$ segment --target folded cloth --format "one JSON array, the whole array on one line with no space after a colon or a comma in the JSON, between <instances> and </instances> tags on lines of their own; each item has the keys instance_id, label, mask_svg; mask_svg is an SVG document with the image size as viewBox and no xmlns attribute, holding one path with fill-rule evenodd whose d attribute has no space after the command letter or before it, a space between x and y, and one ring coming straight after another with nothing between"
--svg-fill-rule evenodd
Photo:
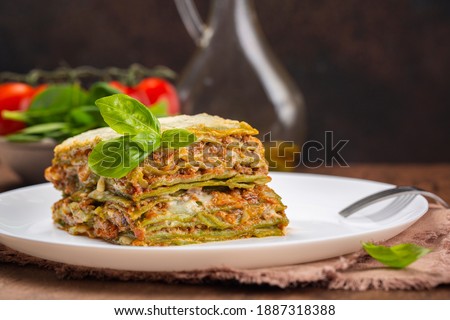
<instances>
[{"instance_id":1,"label":"folded cloth","mask_svg":"<svg viewBox=\"0 0 450 320\"><path fill-rule=\"evenodd\" d=\"M14 263L20 265L34 265L54 271L59 278L81 279L86 278L152 281L194 283L218 283L231 281L246 284L270 285L283 288L290 287L299 287L311 285L332 289L356 290L361 291L371 289L393 290L428 289L444 284L450 284L450 209L445 209L436 205L430 205L429 211L411 227L395 237L379 244L392 245L403 243L414 243L434 250L404 269L400 270L388 268L373 259L362 250L353 254L316 262L281 267L252 269L238 269L225 267L185 272L141 272L91 268L58 263L29 256L0 245L0 263Z\"/></svg>"}]
</instances>

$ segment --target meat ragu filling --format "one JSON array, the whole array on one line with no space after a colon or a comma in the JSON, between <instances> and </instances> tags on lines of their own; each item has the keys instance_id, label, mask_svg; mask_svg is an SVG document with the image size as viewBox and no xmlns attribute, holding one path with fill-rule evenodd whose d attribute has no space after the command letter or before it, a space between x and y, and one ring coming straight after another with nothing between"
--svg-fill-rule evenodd
<instances>
[{"instance_id":1,"label":"meat ragu filling","mask_svg":"<svg viewBox=\"0 0 450 320\"><path fill-rule=\"evenodd\" d=\"M165 191L163 187L173 187L167 192L173 192L177 190L176 185L196 182L198 186L217 185L228 185L245 188L250 183L264 184L269 181L267 163L264 158L264 150L260 141L254 137L247 135L243 136L227 136L218 140L213 138L203 139L185 148L175 149L160 149L154 152L137 168L121 179L105 178L105 189L137 200L143 197L151 196ZM53 163L45 172L46 179L54 184L57 189L62 191L68 196L80 190L96 188L99 177L88 168L87 159L92 147L87 145L85 148L74 149L69 152L58 154Z\"/></svg>"}]
</instances>

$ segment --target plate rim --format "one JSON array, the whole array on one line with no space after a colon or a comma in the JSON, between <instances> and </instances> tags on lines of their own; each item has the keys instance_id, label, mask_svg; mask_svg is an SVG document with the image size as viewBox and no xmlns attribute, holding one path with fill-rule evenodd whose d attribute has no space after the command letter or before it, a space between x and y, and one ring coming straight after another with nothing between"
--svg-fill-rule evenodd
<instances>
[{"instance_id":1,"label":"plate rim","mask_svg":"<svg viewBox=\"0 0 450 320\"><path fill-rule=\"evenodd\" d=\"M165 252L170 253L179 252L185 254L191 252L206 252L219 250L225 253L232 251L261 250L269 244L263 242L246 244L241 243L237 244L232 241L221 242L219 245L208 246L208 243L194 245L157 247L153 246L144 247L122 246L109 243L99 239L89 239L97 241L92 243L64 243L53 240L35 239L28 235L22 236L10 233L0 225L0 243L5 243L1 240L3 236L21 241L36 243L40 246L55 246L59 248L65 248L70 247L75 250L101 250L108 254L117 253L148 252L149 254ZM415 213L409 218L405 219L398 223L379 229L360 230L355 233L340 235L317 239L305 239L301 240L295 239L284 241L270 243L271 247L276 249L280 247L302 246L313 243L318 245L338 239L347 240L363 235L369 235L383 231L387 232L400 228L404 230L422 217L428 210L428 202L423 196L419 196L414 199L415 202L420 201L423 207L419 208L420 213ZM320 174L306 173L271 172L269 175L280 177L303 177L315 179L330 179L351 183L366 183L372 185L376 184L381 187L392 187L392 184L360 178L346 177ZM43 183L15 189L0 193L0 199L4 196L10 196L16 193L25 192L36 189L43 189L55 191L50 183ZM65 233L65 231L58 229L53 225L58 231ZM52 260L62 262L61 260ZM340 256L339 252L336 256Z\"/></svg>"}]
</instances>

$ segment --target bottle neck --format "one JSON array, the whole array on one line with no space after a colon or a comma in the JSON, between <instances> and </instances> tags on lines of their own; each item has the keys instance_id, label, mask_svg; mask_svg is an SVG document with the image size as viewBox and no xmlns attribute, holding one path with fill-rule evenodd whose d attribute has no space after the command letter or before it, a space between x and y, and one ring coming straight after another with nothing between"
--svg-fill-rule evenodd
<instances>
[{"instance_id":1,"label":"bottle neck","mask_svg":"<svg viewBox=\"0 0 450 320\"><path fill-rule=\"evenodd\" d=\"M244 17L250 21L250 22L255 23L256 21L254 2L253 0L214 0L210 10L208 23L213 31L218 31L224 29L236 28L237 23L236 21L238 17Z\"/></svg>"}]
</instances>

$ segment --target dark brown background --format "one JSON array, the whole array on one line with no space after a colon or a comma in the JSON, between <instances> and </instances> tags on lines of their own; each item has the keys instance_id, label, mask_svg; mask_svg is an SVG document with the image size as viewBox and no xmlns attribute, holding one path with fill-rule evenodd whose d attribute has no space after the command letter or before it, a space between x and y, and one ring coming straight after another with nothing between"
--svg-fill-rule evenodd
<instances>
[{"instance_id":1,"label":"dark brown background","mask_svg":"<svg viewBox=\"0 0 450 320\"><path fill-rule=\"evenodd\" d=\"M325 130L333 130L336 138L350 140L343 153L347 161L396 161L437 162L450 161L450 87L450 0L394 0L390 1L338 0L256 0L256 7L262 27L273 49L304 93L308 111L309 138L323 140ZM0 71L26 72L33 68L53 69L63 63L73 66L88 65L99 67L115 66L126 67L135 62L150 66L162 64L181 72L196 48L185 30L172 1L144 0L111 1L101 0L41 0L0 0ZM202 13L206 16L209 0L197 1Z\"/></svg>"}]
</instances>

